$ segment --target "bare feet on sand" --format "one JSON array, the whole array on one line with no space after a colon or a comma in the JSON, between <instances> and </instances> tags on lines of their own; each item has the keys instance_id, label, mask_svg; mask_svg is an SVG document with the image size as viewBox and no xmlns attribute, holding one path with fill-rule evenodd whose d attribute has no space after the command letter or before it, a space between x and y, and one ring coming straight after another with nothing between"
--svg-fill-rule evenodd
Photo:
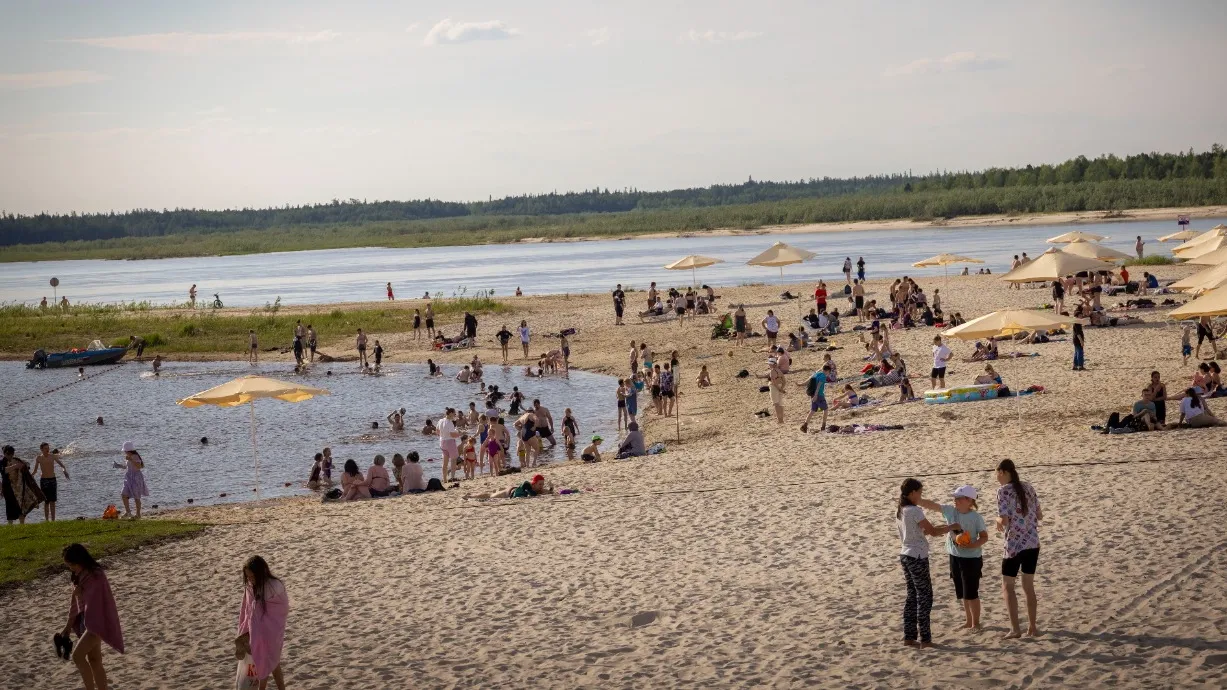
<instances>
[{"instance_id":1,"label":"bare feet on sand","mask_svg":"<svg viewBox=\"0 0 1227 690\"><path fill-rule=\"evenodd\" d=\"M1021 637L1021 632L1016 629L1008 632L1004 637L1004 639L1016 639Z\"/></svg>"}]
</instances>

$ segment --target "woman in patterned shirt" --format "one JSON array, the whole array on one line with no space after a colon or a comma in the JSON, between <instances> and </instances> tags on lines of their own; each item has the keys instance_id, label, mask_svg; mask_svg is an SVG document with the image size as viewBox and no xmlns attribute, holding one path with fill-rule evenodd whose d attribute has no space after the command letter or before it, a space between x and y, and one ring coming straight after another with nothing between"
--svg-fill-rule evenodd
<instances>
[{"instance_id":1,"label":"woman in patterned shirt","mask_svg":"<svg viewBox=\"0 0 1227 690\"><path fill-rule=\"evenodd\" d=\"M1037 622L1037 603L1033 582L1039 554L1039 540L1038 529L1042 513L1036 493L1031 484L1022 482L1012 460L1004 459L997 467L996 476L1000 486L997 492L998 518L996 523L997 531L1005 534L1004 555L1002 563L1003 591L1012 630L1005 637L1016 638L1021 636L1015 582L1020 570L1022 574L1022 586L1025 597L1029 624L1027 635L1031 637L1038 635Z\"/></svg>"}]
</instances>

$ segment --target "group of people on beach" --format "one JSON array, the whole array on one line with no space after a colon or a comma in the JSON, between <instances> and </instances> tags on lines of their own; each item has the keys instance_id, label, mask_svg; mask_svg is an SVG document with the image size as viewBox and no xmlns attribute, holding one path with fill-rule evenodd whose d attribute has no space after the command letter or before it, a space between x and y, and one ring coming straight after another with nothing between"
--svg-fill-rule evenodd
<instances>
[{"instance_id":1,"label":"group of people on beach","mask_svg":"<svg viewBox=\"0 0 1227 690\"><path fill-rule=\"evenodd\" d=\"M928 648L933 642L930 617L933 600L929 538L943 536L955 597L960 603L964 616L963 628L973 632L982 631L979 589L983 573L983 548L990 538L984 518L978 511L978 491L973 485L961 485L953 491L951 503L941 504L923 497L924 487L919 479L909 478L902 482L895 519L901 546L899 558L905 579L906 594L903 612L903 644ZM1021 480L1013 460L1005 459L996 466L996 531L1003 536L1003 554L1001 562L1002 588L1009 625L1005 638L1022 637L1016 581L1021 579L1028 623L1026 636L1038 636L1038 606L1034 583L1040 550L1039 529L1043 514L1035 488ZM924 512L940 513L945 524L933 525Z\"/></svg>"},{"instance_id":2,"label":"group of people on beach","mask_svg":"<svg viewBox=\"0 0 1227 690\"><path fill-rule=\"evenodd\" d=\"M56 506L59 500L59 481L57 465L65 480L70 480L70 475L59 451L45 442L39 445L39 454L34 458L32 470L29 463L17 457L13 446L5 445L0 458L0 480L7 524L24 524L28 515L42 504L45 521L52 522L57 518ZM120 495L125 509L123 517L137 519L141 518L141 500L150 494L143 474L144 462L132 441L123 443L122 451L124 458L123 463L113 463L113 467L126 470ZM135 515L130 509L135 502ZM37 481L33 471L38 471Z\"/></svg>"}]
</instances>

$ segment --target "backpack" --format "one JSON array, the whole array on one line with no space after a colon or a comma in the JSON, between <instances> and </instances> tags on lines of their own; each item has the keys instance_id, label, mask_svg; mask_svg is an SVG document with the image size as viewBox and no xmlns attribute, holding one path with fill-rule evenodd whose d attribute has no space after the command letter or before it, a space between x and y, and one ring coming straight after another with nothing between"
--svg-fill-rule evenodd
<instances>
[{"instance_id":1,"label":"backpack","mask_svg":"<svg viewBox=\"0 0 1227 690\"><path fill-rule=\"evenodd\" d=\"M806 388L806 393L810 398L814 397L817 392L818 385L818 381L813 376L807 381Z\"/></svg>"}]
</instances>

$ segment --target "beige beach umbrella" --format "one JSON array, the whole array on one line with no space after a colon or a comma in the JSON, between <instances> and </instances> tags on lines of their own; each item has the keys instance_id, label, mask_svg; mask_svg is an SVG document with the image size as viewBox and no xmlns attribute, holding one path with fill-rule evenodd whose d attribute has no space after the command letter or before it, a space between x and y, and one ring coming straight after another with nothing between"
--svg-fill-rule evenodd
<instances>
[{"instance_id":1,"label":"beige beach umbrella","mask_svg":"<svg viewBox=\"0 0 1227 690\"><path fill-rule=\"evenodd\" d=\"M1114 266L1103 261L1064 252L1054 248L1046 252L1036 259L1009 272L1000 278L1006 282L1019 283L1037 282L1054 280L1085 271L1100 271L1111 270Z\"/></svg>"},{"instance_id":2,"label":"beige beach umbrella","mask_svg":"<svg viewBox=\"0 0 1227 690\"><path fill-rule=\"evenodd\" d=\"M1227 241L1224 245L1212 250L1188 259L1185 263L1186 265L1205 266L1214 266L1227 261Z\"/></svg>"},{"instance_id":3,"label":"beige beach umbrella","mask_svg":"<svg viewBox=\"0 0 1227 690\"><path fill-rule=\"evenodd\" d=\"M1079 256L1106 261L1114 261L1130 259L1130 255L1103 245L1083 240L1079 240L1068 244L1059 251Z\"/></svg>"},{"instance_id":4,"label":"beige beach umbrella","mask_svg":"<svg viewBox=\"0 0 1227 690\"><path fill-rule=\"evenodd\" d=\"M1227 227L1221 224L1211 229L1201 233L1189 240L1173 248L1171 252L1179 258L1183 258L1184 253L1195 251L1202 244L1213 240L1227 233Z\"/></svg>"},{"instance_id":5,"label":"beige beach umbrella","mask_svg":"<svg viewBox=\"0 0 1227 690\"><path fill-rule=\"evenodd\" d=\"M1071 242L1084 241L1097 242L1108 238L1108 237L1076 230L1046 240L1047 243L1056 244L1073 243Z\"/></svg>"},{"instance_id":6,"label":"beige beach umbrella","mask_svg":"<svg viewBox=\"0 0 1227 690\"><path fill-rule=\"evenodd\" d=\"M781 277L783 267L789 265L803 262L816 257L815 253L777 241L767 250L747 261L747 265L777 267L781 268Z\"/></svg>"},{"instance_id":7,"label":"beige beach umbrella","mask_svg":"<svg viewBox=\"0 0 1227 690\"><path fill-rule=\"evenodd\" d=\"M1177 258L1196 265L1215 265L1221 261L1214 258L1221 254L1220 250L1227 246L1227 235L1214 237L1207 241L1202 242L1178 255Z\"/></svg>"},{"instance_id":8,"label":"beige beach umbrella","mask_svg":"<svg viewBox=\"0 0 1227 690\"><path fill-rule=\"evenodd\" d=\"M723 263L722 259L697 255L690 255L663 267L667 270L692 270L692 282L697 286L697 277L694 271L698 268L708 267L718 263Z\"/></svg>"},{"instance_id":9,"label":"beige beach umbrella","mask_svg":"<svg viewBox=\"0 0 1227 690\"><path fill-rule=\"evenodd\" d=\"M1196 294L1214 289L1227 283L1227 261L1201 270L1168 286L1171 289Z\"/></svg>"},{"instance_id":10,"label":"beige beach umbrella","mask_svg":"<svg viewBox=\"0 0 1227 690\"><path fill-rule=\"evenodd\" d=\"M1001 336L1008 336L1023 332L1061 328L1078 321L1058 314L1051 314L1034 310L1012 309L998 311L985 315L943 332L943 336L952 337L964 340L975 340Z\"/></svg>"},{"instance_id":11,"label":"beige beach umbrella","mask_svg":"<svg viewBox=\"0 0 1227 690\"><path fill-rule=\"evenodd\" d=\"M915 263L912 266L922 268L940 266L945 269L946 277L948 280L948 266L958 264L982 264L985 262L978 259L951 254L943 253Z\"/></svg>"},{"instance_id":12,"label":"beige beach umbrella","mask_svg":"<svg viewBox=\"0 0 1227 690\"><path fill-rule=\"evenodd\" d=\"M1207 292L1201 296L1170 312L1169 317L1179 319L1206 316L1218 316L1227 315L1227 287L1220 287Z\"/></svg>"},{"instance_id":13,"label":"beige beach umbrella","mask_svg":"<svg viewBox=\"0 0 1227 690\"><path fill-rule=\"evenodd\" d=\"M1158 238L1158 242L1164 242L1175 241L1184 242L1195 238L1201 234L1196 231L1190 230L1183 230L1178 232L1163 236Z\"/></svg>"},{"instance_id":14,"label":"beige beach umbrella","mask_svg":"<svg viewBox=\"0 0 1227 690\"><path fill-rule=\"evenodd\" d=\"M318 395L328 395L329 391L265 377L251 375L236 379L178 401L178 405L191 408L209 405L223 407L232 407L247 404L250 410L251 432L257 499L259 496L259 477L255 409L254 404L256 399L274 399L290 402L299 402L310 399Z\"/></svg>"}]
</instances>

